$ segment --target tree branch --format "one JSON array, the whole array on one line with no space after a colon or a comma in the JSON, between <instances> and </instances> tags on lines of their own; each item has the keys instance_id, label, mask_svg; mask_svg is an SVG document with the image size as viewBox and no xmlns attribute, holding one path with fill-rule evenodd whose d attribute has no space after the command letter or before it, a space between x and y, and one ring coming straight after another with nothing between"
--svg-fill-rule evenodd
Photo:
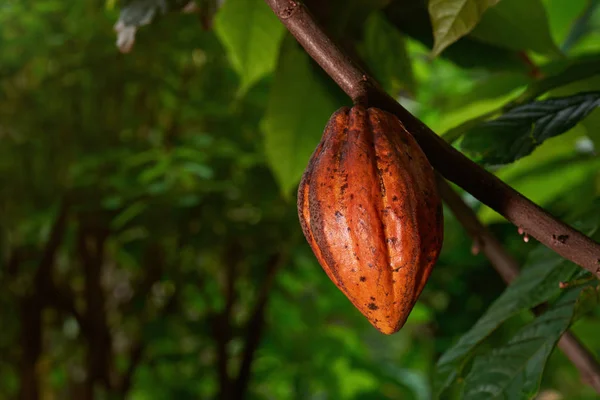
<instances>
[{"instance_id":1,"label":"tree branch","mask_svg":"<svg viewBox=\"0 0 600 400\"><path fill-rule=\"evenodd\" d=\"M225 300L225 305L222 311L213 316L212 333L216 343L217 353L217 370L220 390L218 398L224 400L232 399L233 389L232 381L228 369L228 365L229 357L227 347L232 337L231 316L236 297L235 286L237 269L241 258L242 250L239 242L232 242L226 249L223 259L225 278L223 293Z\"/></svg>"},{"instance_id":2,"label":"tree branch","mask_svg":"<svg viewBox=\"0 0 600 400\"><path fill-rule=\"evenodd\" d=\"M275 254L269 261L265 278L259 292L257 302L246 327L246 335L244 348L241 363L234 387L234 399L243 399L250 380L252 363L256 352L260 344L265 325L264 316L271 288L277 272L282 263L282 254Z\"/></svg>"},{"instance_id":3,"label":"tree branch","mask_svg":"<svg viewBox=\"0 0 600 400\"><path fill-rule=\"evenodd\" d=\"M386 93L325 33L302 3L291 0L265 0L281 21L310 55L351 98L354 102L383 109L396 115L415 138L433 166L438 171L447 179L457 184L482 202L501 214L513 223L554 251L600 277L600 245L580 232L558 220L492 174L467 158L438 136Z\"/></svg>"},{"instance_id":4,"label":"tree branch","mask_svg":"<svg viewBox=\"0 0 600 400\"><path fill-rule=\"evenodd\" d=\"M142 260L142 264L146 272L144 278L135 291L135 295L129 303L132 304L141 301L147 297L152 288L160 279L165 270L165 256L163 248L156 242L151 242L145 250ZM142 362L147 345L142 338L138 338L133 344L129 352L129 364L126 370L119 378L115 388L121 398L125 398L132 386L135 372L140 363ZM177 297L177 292L172 294L169 300L158 314L158 317L162 316L173 310ZM142 314L138 324L142 326L148 323L148 313Z\"/></svg>"},{"instance_id":5,"label":"tree branch","mask_svg":"<svg viewBox=\"0 0 600 400\"><path fill-rule=\"evenodd\" d=\"M82 217L77 238L77 248L82 265L85 285L85 299L86 305L85 320L89 329L85 331L88 344L86 390L86 398L93 399L94 387L96 383L101 382L108 390L112 386L110 375L112 356L112 339L107 321L105 295L101 282L104 259L105 241L108 236L109 231L100 226L94 226L94 222L90 223Z\"/></svg>"},{"instance_id":6,"label":"tree branch","mask_svg":"<svg viewBox=\"0 0 600 400\"><path fill-rule=\"evenodd\" d=\"M444 179L437 175L438 185L441 195L447 205L467 232L490 261L492 265L508 285L519 275L518 263L504 248L488 229L481 223L473 211L451 187ZM593 355L587 350L575 335L568 331L559 339L558 346L567 357L579 371L583 381L591 386L600 394L600 365ZM537 314L546 307L543 306L532 311Z\"/></svg>"},{"instance_id":7,"label":"tree branch","mask_svg":"<svg viewBox=\"0 0 600 400\"><path fill-rule=\"evenodd\" d=\"M56 217L52 225L48 239L44 247L38 267L35 274L33 292L20 301L21 325L21 342L22 356L20 372L20 389L19 398L25 400L37 400L40 396L38 370L37 364L43 350L42 342L43 330L42 312L44 308L44 301L52 280L52 270L55 262L56 254L63 240L67 225L69 206L69 201L63 199ZM14 272L18 271L18 256L14 266Z\"/></svg>"}]
</instances>

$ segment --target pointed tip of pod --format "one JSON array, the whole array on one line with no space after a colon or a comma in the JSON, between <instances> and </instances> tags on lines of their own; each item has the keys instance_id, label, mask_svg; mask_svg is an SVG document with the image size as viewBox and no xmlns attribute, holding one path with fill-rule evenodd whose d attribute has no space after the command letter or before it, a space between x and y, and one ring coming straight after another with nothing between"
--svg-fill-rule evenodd
<instances>
[{"instance_id":1,"label":"pointed tip of pod","mask_svg":"<svg viewBox=\"0 0 600 400\"><path fill-rule=\"evenodd\" d=\"M404 325L404 321L395 323L392 321L388 321L384 322L380 321L375 321L369 320L370 323L380 332L386 335L391 335L398 332L403 326Z\"/></svg>"}]
</instances>

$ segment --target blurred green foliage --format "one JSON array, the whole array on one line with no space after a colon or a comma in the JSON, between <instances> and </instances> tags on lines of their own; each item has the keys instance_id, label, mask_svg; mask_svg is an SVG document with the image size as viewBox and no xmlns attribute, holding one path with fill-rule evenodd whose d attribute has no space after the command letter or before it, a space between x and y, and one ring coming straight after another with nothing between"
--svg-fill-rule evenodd
<instances>
[{"instance_id":1,"label":"blurred green foliage","mask_svg":"<svg viewBox=\"0 0 600 400\"><path fill-rule=\"evenodd\" d=\"M533 242L525 243L516 228L467 194L463 196L526 270L508 291L484 256L472 254L472 243L450 211L446 209L444 251L420 300L402 331L390 337L379 334L328 280L301 235L296 212L294 189L331 113L350 102L285 31L262 0L197 1L195 11L180 14L181 2L138 0L119 5L140 25L130 54L118 53L113 26L120 16L116 1L6 0L0 7L0 346L0 398L147 399L195 398L248 399L383 399L480 398L489 380L485 368L494 364L509 372L495 381L497 398L530 398L540 391L567 399L596 399L564 355L552 349L568 324L594 355L600 347L597 281L586 281L579 269ZM526 137L531 131L485 131L485 125L528 104L543 104L545 98L562 97L569 106L580 92L600 90L597 65L600 54L600 9L595 1L503 0L482 14L465 14L450 8L451 25L471 28L448 36L432 29L426 1L313 1L306 3L328 30L403 104L456 146L498 156L507 166L490 166L498 176L556 215L598 237L600 178L598 163L600 110L577 114L559 106L562 127L532 144L530 156L512 151L506 142ZM584 278L585 285L559 291L559 281ZM527 310L548 300L548 313L535 319ZM434 39L449 45L437 58L430 57ZM135 20L151 8L151 21ZM438 7L428 8L435 20Z\"/></svg>"}]
</instances>

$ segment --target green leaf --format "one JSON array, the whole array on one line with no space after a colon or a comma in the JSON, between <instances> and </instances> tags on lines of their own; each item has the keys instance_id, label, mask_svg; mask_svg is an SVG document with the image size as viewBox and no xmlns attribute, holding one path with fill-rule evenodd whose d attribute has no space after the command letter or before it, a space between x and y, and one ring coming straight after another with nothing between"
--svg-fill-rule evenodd
<instances>
[{"instance_id":1,"label":"green leaf","mask_svg":"<svg viewBox=\"0 0 600 400\"><path fill-rule=\"evenodd\" d=\"M495 7L491 9L482 17L480 22L470 34L470 36L488 43L514 50L529 50L539 53L552 56L560 56L560 51L552 39L545 9L540 0L504 0Z\"/></svg>"},{"instance_id":2,"label":"green leaf","mask_svg":"<svg viewBox=\"0 0 600 400\"><path fill-rule=\"evenodd\" d=\"M111 222L111 228L117 230L123 229L128 223L141 214L147 209L147 204L138 201L132 204L127 207L115 217Z\"/></svg>"},{"instance_id":3,"label":"green leaf","mask_svg":"<svg viewBox=\"0 0 600 400\"><path fill-rule=\"evenodd\" d=\"M572 318L577 300L582 288L576 288L563 293L558 301L543 314L519 330L507 344L486 354L475 357L471 371L465 380L464 395L464 400L518 398L531 398L538 391L544 367L549 356L560 337L568 327ZM519 397L511 397L508 393L514 393L515 387L519 390ZM511 383L517 383L513 388Z\"/></svg>"},{"instance_id":4,"label":"green leaf","mask_svg":"<svg viewBox=\"0 0 600 400\"><path fill-rule=\"evenodd\" d=\"M579 267L565 260L550 250L540 245L530 255L528 262L529 267L525 269L519 277L496 300L479 320L456 344L446 351L438 361L435 373L434 390L438 397L460 374L471 356L474 349L479 344L509 318L534 307L546 301L560 291L559 282L570 279Z\"/></svg>"},{"instance_id":5,"label":"green leaf","mask_svg":"<svg viewBox=\"0 0 600 400\"><path fill-rule=\"evenodd\" d=\"M336 107L332 98L324 86L320 84L312 68L308 55L295 44L290 41L283 47L281 57L273 86L271 91L266 113L261 125L265 136L266 153L268 162L276 177L283 194L289 194L291 189L296 186L304 170L311 155L318 143L328 119Z\"/></svg>"},{"instance_id":6,"label":"green leaf","mask_svg":"<svg viewBox=\"0 0 600 400\"><path fill-rule=\"evenodd\" d=\"M487 9L497 4L500 0L429 0L429 12L433 28L434 40L433 55L437 56L447 47L470 32L479 22L482 16Z\"/></svg>"},{"instance_id":7,"label":"green leaf","mask_svg":"<svg viewBox=\"0 0 600 400\"><path fill-rule=\"evenodd\" d=\"M215 31L227 49L229 57L234 68L242 79L240 91L244 92L257 81L273 71L277 62L278 51L285 29L265 2L260 0L228 0L219 11L215 19Z\"/></svg>"},{"instance_id":8,"label":"green leaf","mask_svg":"<svg viewBox=\"0 0 600 400\"><path fill-rule=\"evenodd\" d=\"M523 103L531 100L553 89L587 79L600 74L600 56L593 56L572 61L558 72L547 76L542 79L532 82L527 88L515 101L517 103Z\"/></svg>"},{"instance_id":9,"label":"green leaf","mask_svg":"<svg viewBox=\"0 0 600 400\"><path fill-rule=\"evenodd\" d=\"M488 121L470 130L465 134L461 143L461 149L480 162L489 165L510 163L530 154L533 150L547 139L561 134L572 128L583 119L600 104L600 92L589 92L567 97L557 97L529 103L515 107L505 114L494 120Z\"/></svg>"},{"instance_id":10,"label":"green leaf","mask_svg":"<svg viewBox=\"0 0 600 400\"><path fill-rule=\"evenodd\" d=\"M507 91L527 82L527 78L521 74L494 74L477 83L468 94L459 96L453 100L457 108L461 105L471 103L470 107L484 112L474 118L466 120L461 117L461 110L452 109L453 113L445 113L444 119L450 121L463 121L458 125L454 126L442 135L447 141L452 143L467 131L504 110L532 101L536 98L554 89L577 83L582 85L568 92L554 93L558 96L564 96L588 90L596 90L600 88L588 83L589 79L600 75L600 56L586 56L573 60L552 62L542 67L545 77L531 82L524 91L507 103L503 103L499 108L486 107L487 99L496 96L504 95L506 100L511 98L506 96ZM593 115L586 117L586 122L592 119Z\"/></svg>"},{"instance_id":11,"label":"green leaf","mask_svg":"<svg viewBox=\"0 0 600 400\"><path fill-rule=\"evenodd\" d=\"M453 110L486 100L493 100L505 97L512 92L518 90L527 85L531 82L531 78L521 73L507 72L503 72L488 75L484 78L477 81L469 92L455 98L450 99L451 105Z\"/></svg>"},{"instance_id":12,"label":"green leaf","mask_svg":"<svg viewBox=\"0 0 600 400\"><path fill-rule=\"evenodd\" d=\"M365 24L364 40L361 44L360 49L362 55L375 77L386 91L393 95L397 95L402 88L414 93L416 86L415 79L413 75L412 64L407 52L405 39L402 35L384 16L381 12L375 12L370 15Z\"/></svg>"}]
</instances>

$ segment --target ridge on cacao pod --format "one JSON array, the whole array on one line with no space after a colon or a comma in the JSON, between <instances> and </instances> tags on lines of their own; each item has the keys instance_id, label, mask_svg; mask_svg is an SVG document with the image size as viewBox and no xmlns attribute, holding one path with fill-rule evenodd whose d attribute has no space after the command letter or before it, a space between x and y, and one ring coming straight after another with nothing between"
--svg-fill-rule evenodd
<instances>
[{"instance_id":1,"label":"ridge on cacao pod","mask_svg":"<svg viewBox=\"0 0 600 400\"><path fill-rule=\"evenodd\" d=\"M404 324L424 287L441 250L443 234L443 217L433 169L419 146L397 117L379 109L356 106L350 108L344 107L333 114L326 127L321 141L314 152L300 183L298 193L298 213L303 232L316 257L328 276L375 328L386 334L397 332Z\"/></svg>"}]
</instances>

